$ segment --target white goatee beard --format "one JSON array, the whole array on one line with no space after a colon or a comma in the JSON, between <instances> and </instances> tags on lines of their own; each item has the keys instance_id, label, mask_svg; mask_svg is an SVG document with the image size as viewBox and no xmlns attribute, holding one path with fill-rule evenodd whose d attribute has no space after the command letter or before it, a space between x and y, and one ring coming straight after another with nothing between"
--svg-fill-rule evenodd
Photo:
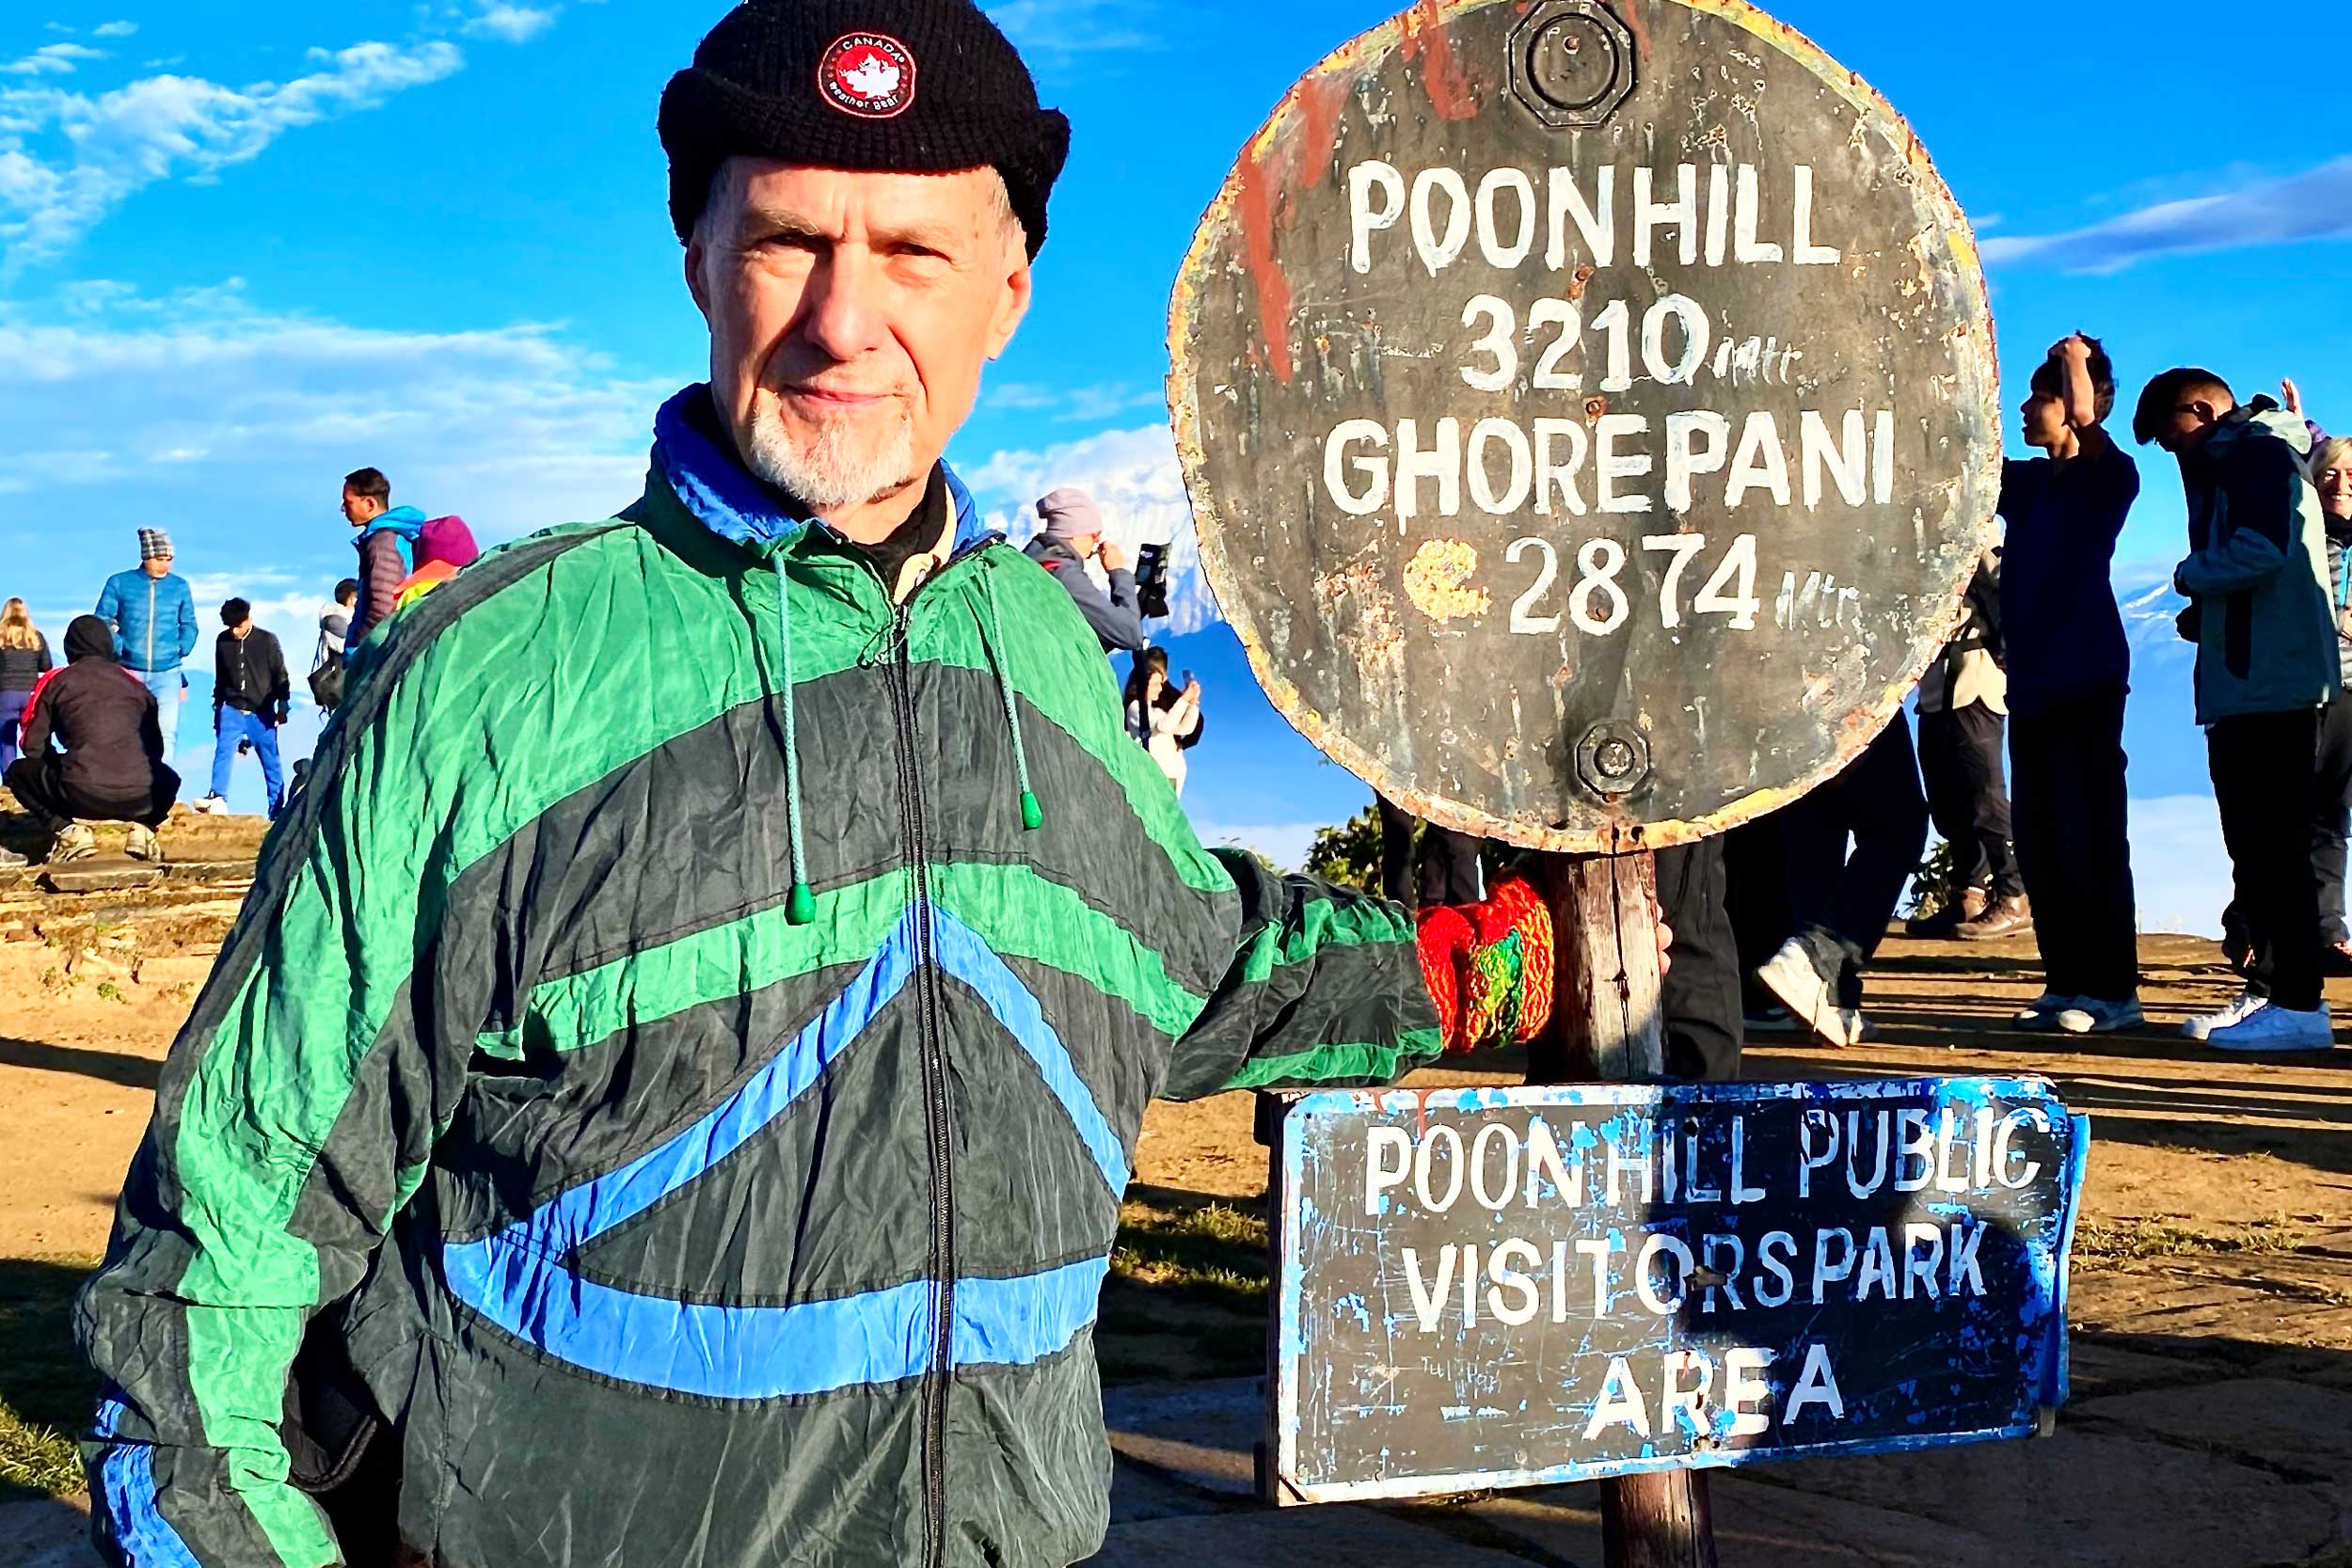
<instances>
[{"instance_id":1,"label":"white goatee beard","mask_svg":"<svg viewBox=\"0 0 2352 1568\"><path fill-rule=\"evenodd\" d=\"M904 488L916 480L911 420L902 409L896 411L884 429L868 433L849 418L821 424L813 441L799 442L774 408L755 406L746 464L756 476L821 515L863 504Z\"/></svg>"}]
</instances>

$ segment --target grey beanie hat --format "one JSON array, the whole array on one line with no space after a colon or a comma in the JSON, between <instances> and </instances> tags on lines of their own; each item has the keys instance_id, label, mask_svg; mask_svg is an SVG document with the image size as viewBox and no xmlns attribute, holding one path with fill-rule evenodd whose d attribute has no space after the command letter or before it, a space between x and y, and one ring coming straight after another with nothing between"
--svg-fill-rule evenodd
<instances>
[{"instance_id":1,"label":"grey beanie hat","mask_svg":"<svg viewBox=\"0 0 2352 1568\"><path fill-rule=\"evenodd\" d=\"M1037 502L1037 512L1044 523L1043 532L1049 537L1067 540L1103 532L1104 525L1100 510L1090 497L1077 487L1064 486L1051 491Z\"/></svg>"}]
</instances>

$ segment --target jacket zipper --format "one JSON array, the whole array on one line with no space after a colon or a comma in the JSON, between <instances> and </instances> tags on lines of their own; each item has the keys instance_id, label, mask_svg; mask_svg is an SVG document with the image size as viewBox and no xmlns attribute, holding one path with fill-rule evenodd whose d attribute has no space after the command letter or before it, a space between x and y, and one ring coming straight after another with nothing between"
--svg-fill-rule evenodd
<instances>
[{"instance_id":1,"label":"jacket zipper","mask_svg":"<svg viewBox=\"0 0 2352 1568\"><path fill-rule=\"evenodd\" d=\"M156 580L150 575L149 581L150 609L147 626L146 669L151 673L154 668L154 627L156 616Z\"/></svg>"}]
</instances>

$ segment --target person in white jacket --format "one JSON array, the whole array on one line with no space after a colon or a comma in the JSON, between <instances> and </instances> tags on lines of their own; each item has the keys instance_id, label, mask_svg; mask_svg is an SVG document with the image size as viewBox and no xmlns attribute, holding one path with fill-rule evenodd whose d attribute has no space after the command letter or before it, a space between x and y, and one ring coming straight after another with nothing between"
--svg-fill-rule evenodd
<instances>
[{"instance_id":1,"label":"person in white jacket","mask_svg":"<svg viewBox=\"0 0 2352 1568\"><path fill-rule=\"evenodd\" d=\"M1200 693L1197 681L1177 689L1169 683L1166 650L1149 647L1136 657L1126 688L1126 724L1130 735L1145 747L1181 798L1188 767L1184 753L1199 741L1201 731Z\"/></svg>"}]
</instances>

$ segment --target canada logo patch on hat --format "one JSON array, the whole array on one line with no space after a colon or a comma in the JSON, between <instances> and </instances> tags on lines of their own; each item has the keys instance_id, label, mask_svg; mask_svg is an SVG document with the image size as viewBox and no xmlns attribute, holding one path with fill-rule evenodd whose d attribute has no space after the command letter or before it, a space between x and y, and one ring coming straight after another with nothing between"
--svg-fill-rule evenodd
<instances>
[{"instance_id":1,"label":"canada logo patch on hat","mask_svg":"<svg viewBox=\"0 0 2352 1568\"><path fill-rule=\"evenodd\" d=\"M818 63L818 85L827 103L845 113L866 119L888 119L902 113L914 101L916 72L914 57L904 43L889 35L860 31L842 36L824 52Z\"/></svg>"}]
</instances>

